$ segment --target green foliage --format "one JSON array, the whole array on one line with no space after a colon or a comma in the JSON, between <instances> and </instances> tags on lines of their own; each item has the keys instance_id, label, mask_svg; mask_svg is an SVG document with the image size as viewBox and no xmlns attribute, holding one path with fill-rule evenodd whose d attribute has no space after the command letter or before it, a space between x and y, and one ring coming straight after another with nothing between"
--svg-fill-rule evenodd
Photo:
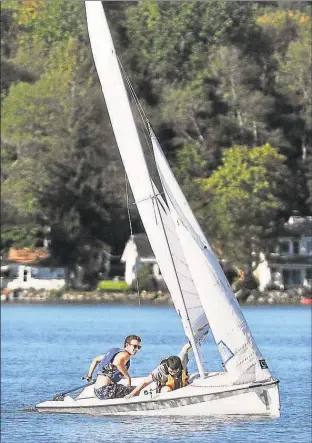
<instances>
[{"instance_id":1,"label":"green foliage","mask_svg":"<svg viewBox=\"0 0 312 443\"><path fill-rule=\"evenodd\" d=\"M312 41L311 22L304 22L300 27L298 34L298 38L290 43L287 51L285 55L284 60L280 60L279 75L279 85L287 90L291 93L293 102L299 107L299 114L303 122L300 133L301 145L301 150L305 153L307 148L312 142L312 64L306 61L312 59Z\"/></svg>"},{"instance_id":2,"label":"green foliage","mask_svg":"<svg viewBox=\"0 0 312 443\"><path fill-rule=\"evenodd\" d=\"M151 291L155 290L155 286L153 281L153 277L151 275L151 265L147 264L142 264L144 265L141 265L137 273L137 278L138 286L140 291L144 290Z\"/></svg>"},{"instance_id":3,"label":"green foliage","mask_svg":"<svg viewBox=\"0 0 312 443\"><path fill-rule=\"evenodd\" d=\"M248 261L251 236L260 242L273 233L279 217L296 209L307 212L311 206L311 68L307 62L311 57L310 9L299 4L292 7L254 2L213 1L209 2L140 2L105 2L105 7L119 55L157 133L191 205L218 247L227 255L242 263ZM1 5L2 32L1 37L2 136L1 169L2 197L2 243L6 248L10 245L31 245L37 243L40 224L51 226L51 249L55 260L70 266L81 265L88 281L94 281L101 266L101 255L107 244L120 253L129 234L126 206L124 176L105 108L89 45L83 2L34 0L3 1ZM148 271L141 268L143 287L151 284ZM294 190L296 199L289 203L290 188ZM140 226L135 214L134 225Z\"/></svg>"},{"instance_id":4,"label":"green foliage","mask_svg":"<svg viewBox=\"0 0 312 443\"><path fill-rule=\"evenodd\" d=\"M265 250L265 238L273 234L274 222L287 208L286 203L281 197L280 186L287 187L288 173L285 163L286 158L269 144L260 147L250 148L246 146L235 146L224 153L223 163L209 178L201 180L202 188L208 193L209 203L209 211L207 215L206 228L210 235L229 260L236 262L240 265L250 263L251 252L256 245Z\"/></svg>"},{"instance_id":5,"label":"green foliage","mask_svg":"<svg viewBox=\"0 0 312 443\"><path fill-rule=\"evenodd\" d=\"M206 166L207 162L203 159L202 150L202 146L198 143L193 144L186 144L178 151L175 162L174 173L183 190L185 196L192 204L193 209L196 211L197 216L201 221L203 214L203 203L202 194L199 183L197 179L200 177L202 178L206 176Z\"/></svg>"},{"instance_id":6,"label":"green foliage","mask_svg":"<svg viewBox=\"0 0 312 443\"><path fill-rule=\"evenodd\" d=\"M264 143L279 143L283 140L281 135L276 131L272 131L267 123L268 116L274 111L274 98L266 94L264 90L265 82L258 82L261 77L262 66L254 59L253 54L244 54L244 52L235 46L229 45L227 46L220 46L210 57L209 69L210 75L220 79L219 83L216 89L216 93L223 98L227 105L227 127L231 121L232 128L231 145L236 144L246 144L254 146ZM249 88L252 83L254 88Z\"/></svg>"},{"instance_id":7,"label":"green foliage","mask_svg":"<svg viewBox=\"0 0 312 443\"><path fill-rule=\"evenodd\" d=\"M98 284L98 290L102 291L103 292L127 292L129 289L129 285L124 281L116 281L108 280L106 281L100 281Z\"/></svg>"},{"instance_id":8,"label":"green foliage","mask_svg":"<svg viewBox=\"0 0 312 443\"><path fill-rule=\"evenodd\" d=\"M237 3L223 1L201 2L150 2L140 1L138 5L127 10L127 30L129 38L137 54L137 61L142 69L148 69L148 74L154 78L161 76L171 80L175 79L192 78L193 74L198 68L210 47L217 44L227 38L234 39L242 32L246 33L247 23L253 8L248 5L241 6Z\"/></svg>"},{"instance_id":9,"label":"green foliage","mask_svg":"<svg viewBox=\"0 0 312 443\"><path fill-rule=\"evenodd\" d=\"M177 154L176 162L176 166L174 170L175 174L180 182L182 182L185 186L189 186L196 185L194 181L194 177L202 176L205 170L206 163L203 159L201 154L200 145L198 144L186 144Z\"/></svg>"},{"instance_id":10,"label":"green foliage","mask_svg":"<svg viewBox=\"0 0 312 443\"><path fill-rule=\"evenodd\" d=\"M61 131L65 134L69 133L73 126L72 117L73 107L79 91L75 90L75 79L77 72L77 49L74 41L68 41L55 47L47 61L48 69L35 84L29 84L21 82L11 87L8 97L3 101L2 136L5 139L20 145L23 143L35 140L48 146L57 144L57 135Z\"/></svg>"},{"instance_id":11,"label":"green foliage","mask_svg":"<svg viewBox=\"0 0 312 443\"><path fill-rule=\"evenodd\" d=\"M6 250L13 246L16 248L31 247L35 247L36 245L38 229L33 225L30 227L24 227L20 225L15 225L15 226L11 224L10 226L1 226L1 250Z\"/></svg>"},{"instance_id":12,"label":"green foliage","mask_svg":"<svg viewBox=\"0 0 312 443\"><path fill-rule=\"evenodd\" d=\"M33 40L38 40L46 42L48 44L52 44L56 42L69 40L73 36L84 32L83 19L83 4L79 2L71 2L56 0L49 2L42 0L28 1L22 1L19 11L18 18L18 23L28 29L28 35Z\"/></svg>"},{"instance_id":13,"label":"green foliage","mask_svg":"<svg viewBox=\"0 0 312 443\"><path fill-rule=\"evenodd\" d=\"M77 110L76 119L77 124L72 134L70 149L66 150L62 155L51 160L47 167L48 180L37 193L43 217L48 220L51 227L51 246L54 256L63 263L72 266L77 263L84 267L85 272L91 277L95 277L101 266L100 256L103 249L107 244L115 246L125 242L129 232L124 191L125 179L120 167L116 161L114 153L110 152L110 144L103 144L103 140L107 140L112 131L108 126L107 118L97 105L96 92L91 88L87 97L82 101ZM53 188L48 184L53 182Z\"/></svg>"},{"instance_id":14,"label":"green foliage","mask_svg":"<svg viewBox=\"0 0 312 443\"><path fill-rule=\"evenodd\" d=\"M55 297L53 298L61 299L64 294L66 289L64 288L62 289L53 289L48 292L50 292L50 296Z\"/></svg>"},{"instance_id":15,"label":"green foliage","mask_svg":"<svg viewBox=\"0 0 312 443\"><path fill-rule=\"evenodd\" d=\"M35 76L22 66L20 66L12 62L12 58L17 54L19 37L21 30L19 25L18 25L16 17L16 12L18 5L16 1L10 2L6 1L1 3L1 11L0 9L1 17L1 100L7 95L10 85L19 81L30 82L35 81Z\"/></svg>"},{"instance_id":16,"label":"green foliage","mask_svg":"<svg viewBox=\"0 0 312 443\"><path fill-rule=\"evenodd\" d=\"M75 59L73 42L69 41L56 47L49 58L49 69L34 85L22 82L11 86L9 93L3 102L2 125L2 139L6 141L3 154L6 177L2 184L2 200L9 206L21 217L32 218L35 223L36 216L40 211L37 195L46 184L48 179L47 167L51 162L53 158L61 158L63 150L71 145L71 133L73 129L73 107L78 98L78 90L75 94L75 77L77 70Z\"/></svg>"}]
</instances>

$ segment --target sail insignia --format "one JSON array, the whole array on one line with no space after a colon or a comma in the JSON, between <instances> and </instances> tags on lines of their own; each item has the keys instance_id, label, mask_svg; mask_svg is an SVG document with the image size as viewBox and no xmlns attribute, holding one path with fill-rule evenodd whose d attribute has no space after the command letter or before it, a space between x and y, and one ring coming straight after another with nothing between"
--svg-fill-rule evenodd
<instances>
[{"instance_id":1,"label":"sail insignia","mask_svg":"<svg viewBox=\"0 0 312 443\"><path fill-rule=\"evenodd\" d=\"M264 359L260 359L262 360L259 360L259 362L261 369L268 369L268 367L266 361Z\"/></svg>"}]
</instances>

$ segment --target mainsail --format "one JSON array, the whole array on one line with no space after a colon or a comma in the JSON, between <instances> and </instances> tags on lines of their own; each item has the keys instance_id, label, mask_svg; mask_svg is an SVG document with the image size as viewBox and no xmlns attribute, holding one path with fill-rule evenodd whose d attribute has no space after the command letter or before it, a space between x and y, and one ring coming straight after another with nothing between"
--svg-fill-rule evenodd
<instances>
[{"instance_id":1,"label":"mainsail","mask_svg":"<svg viewBox=\"0 0 312 443\"><path fill-rule=\"evenodd\" d=\"M207 318L203 309L177 236L168 206L161 196L150 176L128 99L107 22L101 2L95 1L86 1L86 9L89 35L94 59L116 140L138 210L164 279L167 285L176 309L181 319L186 334L192 345L197 366L201 376L205 375L198 348L198 343L208 329Z\"/></svg>"},{"instance_id":2,"label":"mainsail","mask_svg":"<svg viewBox=\"0 0 312 443\"><path fill-rule=\"evenodd\" d=\"M138 210L161 271L183 325L186 334L193 346L194 354L200 375L204 377L204 371L199 354L198 344L208 330L208 319L225 368L233 377L233 382L241 382L267 379L271 376L251 334L230 286L201 229L170 169L155 136L151 136L156 164L164 192L163 196L150 176L135 124L102 5L100 1L86 1L87 19L92 52L118 146Z\"/></svg>"}]
</instances>

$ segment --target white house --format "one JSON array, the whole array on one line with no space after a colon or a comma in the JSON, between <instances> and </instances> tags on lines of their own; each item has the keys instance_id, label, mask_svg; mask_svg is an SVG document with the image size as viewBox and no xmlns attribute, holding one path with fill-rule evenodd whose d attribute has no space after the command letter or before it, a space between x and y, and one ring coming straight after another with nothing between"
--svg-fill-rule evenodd
<instances>
[{"instance_id":1,"label":"white house","mask_svg":"<svg viewBox=\"0 0 312 443\"><path fill-rule=\"evenodd\" d=\"M66 273L65 268L56 267L42 266L42 262L49 260L49 252L44 248L34 248L36 249L25 248L19 249L11 248L8 253L7 264L1 267L1 289L16 290L33 288L38 290L41 289L45 289L49 290L54 289L58 290L64 287L66 283L65 275Z\"/></svg>"},{"instance_id":2,"label":"white house","mask_svg":"<svg viewBox=\"0 0 312 443\"><path fill-rule=\"evenodd\" d=\"M59 268L37 267L22 265L17 265L17 277L12 280L13 281L8 282L7 287L10 290L24 289L28 289L33 288L37 290L42 289L52 290L53 289L57 290L63 288L66 282L65 277L65 268Z\"/></svg>"},{"instance_id":3,"label":"white house","mask_svg":"<svg viewBox=\"0 0 312 443\"><path fill-rule=\"evenodd\" d=\"M151 247L147 236L144 232L140 234L136 234L130 237L126 245L121 258L121 262L125 263L125 281L130 285L136 278L138 271L143 264L150 264L151 270L151 276L157 281L163 283L163 278L154 254ZM230 283L239 273L239 269L224 260L220 260L220 263Z\"/></svg>"},{"instance_id":4,"label":"white house","mask_svg":"<svg viewBox=\"0 0 312 443\"><path fill-rule=\"evenodd\" d=\"M274 249L265 257L263 253L260 254L260 263L254 273L259 281L259 289L262 291L270 287L280 289L287 289L297 287L304 287L312 290L312 216L300 217L302 216L291 216L285 225L283 230L278 238Z\"/></svg>"},{"instance_id":5,"label":"white house","mask_svg":"<svg viewBox=\"0 0 312 443\"><path fill-rule=\"evenodd\" d=\"M125 280L130 286L134 280L135 281L138 271L143 264L151 264L151 274L154 278L158 280L162 280L162 277L156 259L152 250L148 239L145 233L132 235L127 242L121 258L121 262L125 264Z\"/></svg>"}]
</instances>

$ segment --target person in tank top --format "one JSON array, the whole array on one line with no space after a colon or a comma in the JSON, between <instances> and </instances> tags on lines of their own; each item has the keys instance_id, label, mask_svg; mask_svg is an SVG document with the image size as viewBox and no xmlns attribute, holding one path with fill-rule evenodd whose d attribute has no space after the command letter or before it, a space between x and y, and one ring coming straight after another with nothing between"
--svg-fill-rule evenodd
<instances>
[{"instance_id":1,"label":"person in tank top","mask_svg":"<svg viewBox=\"0 0 312 443\"><path fill-rule=\"evenodd\" d=\"M124 349L112 348L105 353L98 356L93 359L90 365L87 376L83 378L90 381L97 366L98 370L96 381L94 387L94 391L97 397L101 399L114 398L122 397L133 390L131 386L131 377L129 373L130 361L131 357L135 356L141 348L141 339L136 335L130 335L124 340ZM117 383L124 377L128 380L126 386Z\"/></svg>"}]
</instances>

